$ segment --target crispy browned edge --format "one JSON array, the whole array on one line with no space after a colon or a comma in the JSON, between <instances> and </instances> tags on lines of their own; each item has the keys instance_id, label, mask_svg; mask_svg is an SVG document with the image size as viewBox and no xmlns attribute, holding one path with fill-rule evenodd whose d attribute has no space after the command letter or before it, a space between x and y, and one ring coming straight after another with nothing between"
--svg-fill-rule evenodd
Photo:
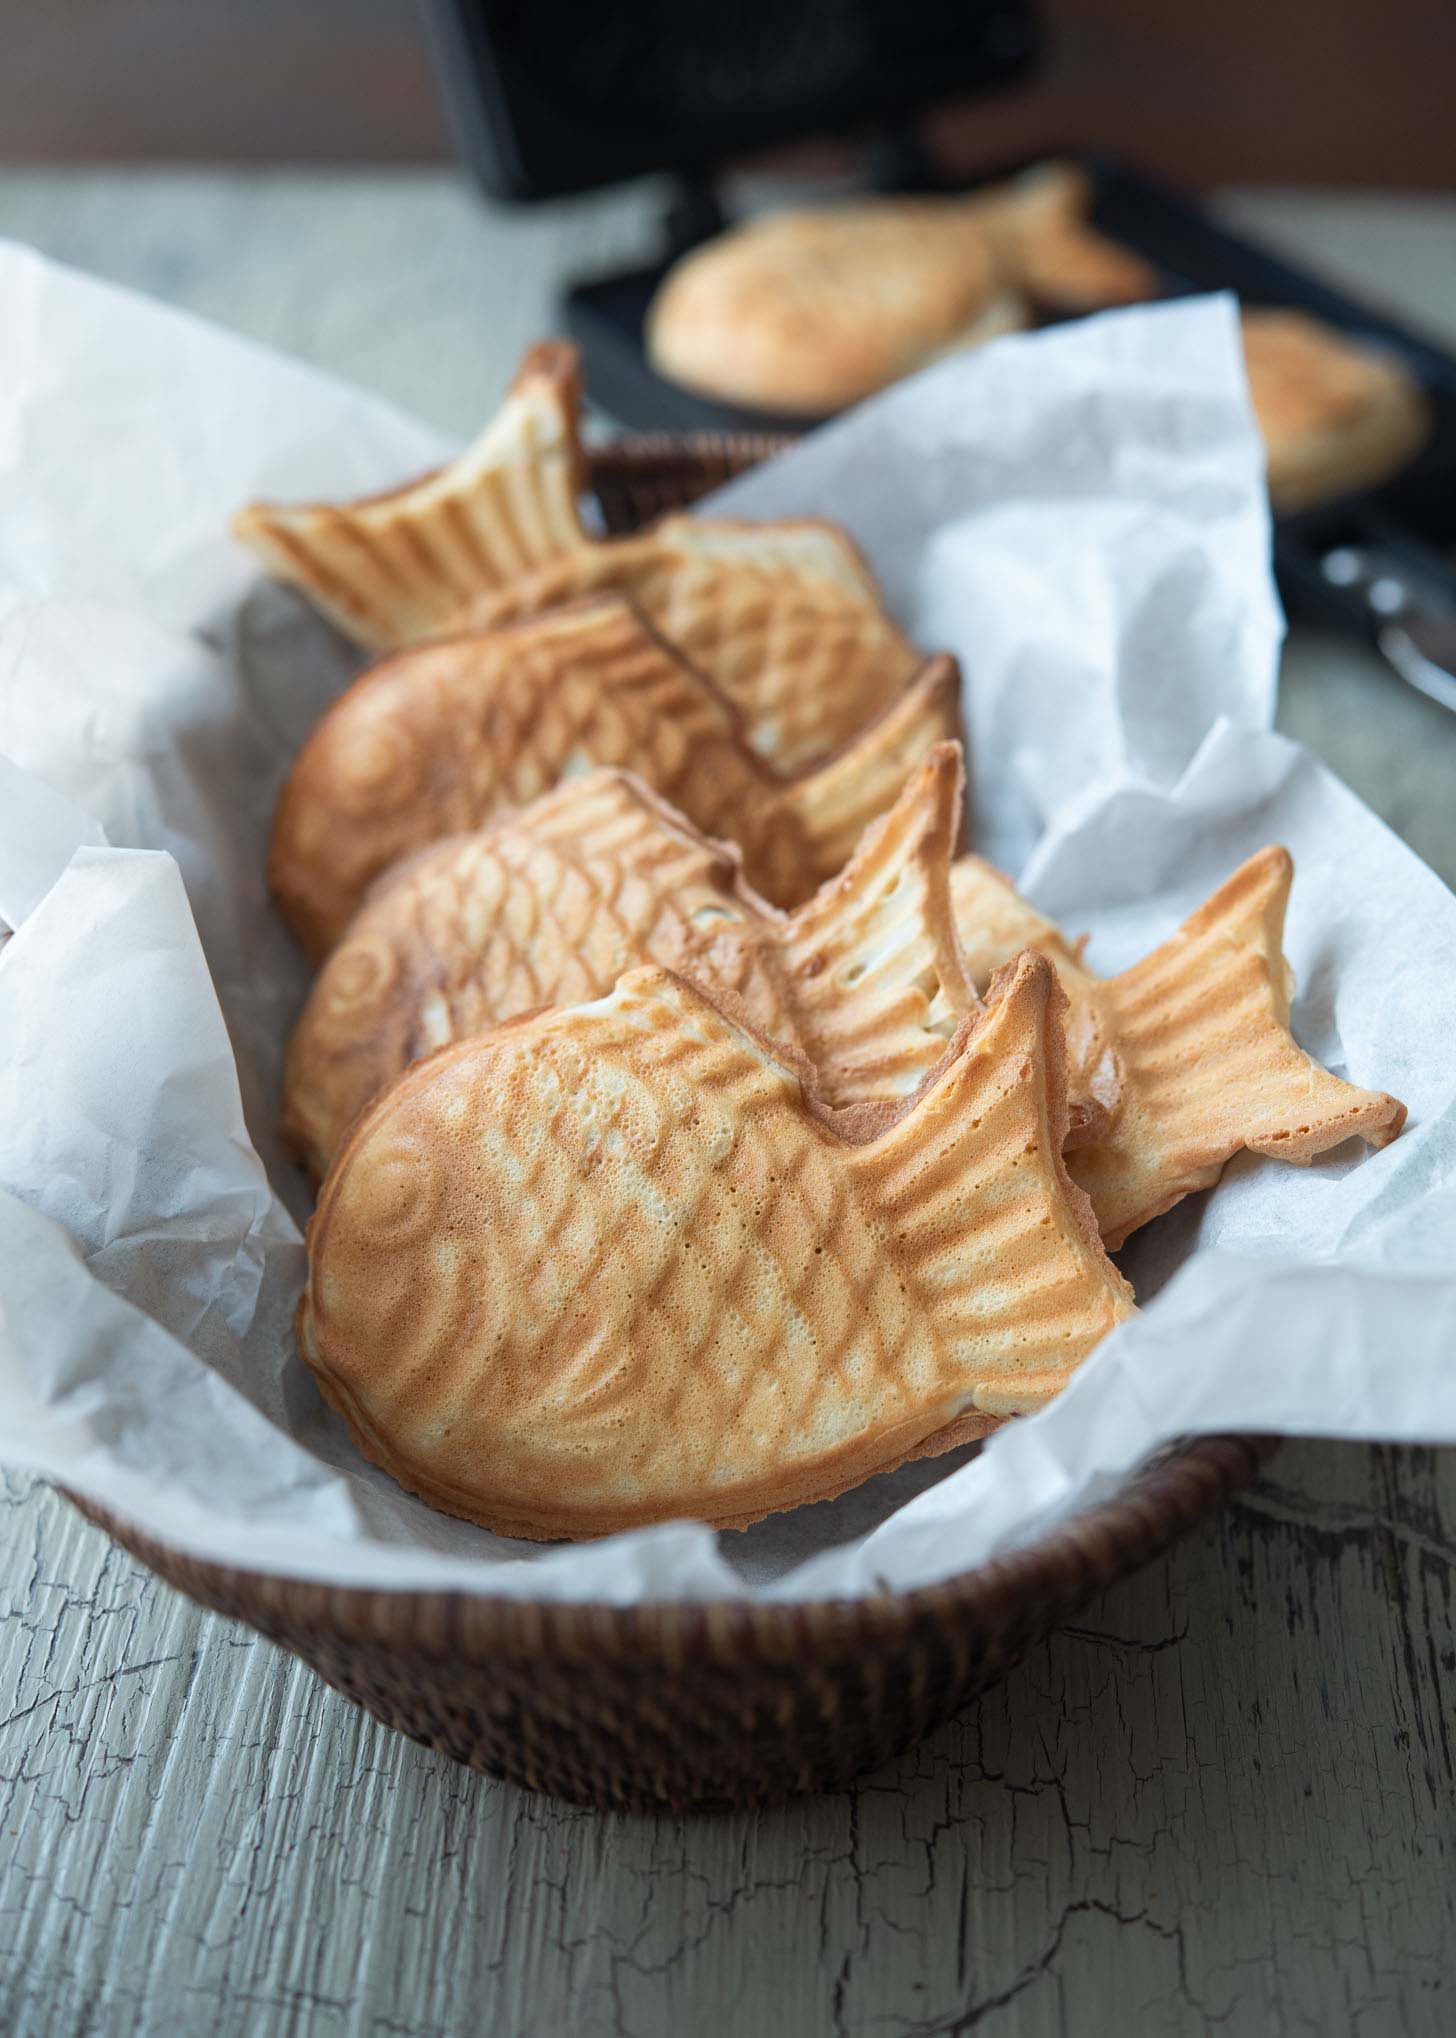
<instances>
[{"instance_id":1,"label":"crispy browned edge","mask_svg":"<svg viewBox=\"0 0 1456 2038\"><path fill-rule=\"evenodd\" d=\"M704 833L636 773L624 767L603 766L594 775L626 783L644 806L651 808L662 825L686 843L709 853L720 864L723 886L743 908L781 931L791 915L760 895L744 875L742 853L736 842ZM520 816L505 816L484 828L440 837L383 870L370 885L360 902L360 912L408 882L413 874L436 856L510 831ZM278 1126L286 1150L315 1187L324 1173L314 1166L307 1142L291 1110L292 1095L285 1068L285 1082ZM377 1100L372 1096L360 1107L359 1116ZM536 1007L524 1016L533 1017L546 1007ZM351 1119L345 1138L356 1121Z\"/></svg>"},{"instance_id":2,"label":"crispy browned edge","mask_svg":"<svg viewBox=\"0 0 1456 2038\"><path fill-rule=\"evenodd\" d=\"M309 756L316 740L362 692L388 678L401 663L448 649L539 629L548 618L592 610L622 609L717 704L725 718L728 736L740 746L750 769L770 791L783 792L814 778L861 744L930 673L949 680L946 705L948 723L959 739L961 724L958 696L959 665L951 654L939 651L922 659L889 702L841 744L798 773L781 774L746 742L743 714L715 680L666 638L626 596L592 595L487 629L467 630L431 638L386 653L357 676L317 719L297 754L280 791L272 825L267 862L267 883L284 917L311 961L320 962L333 944L320 944L300 926L298 910L291 901L286 859L280 854L279 835L285 813L296 798L307 796Z\"/></svg>"},{"instance_id":3,"label":"crispy browned edge","mask_svg":"<svg viewBox=\"0 0 1456 2038\"><path fill-rule=\"evenodd\" d=\"M527 382L543 380L555 385L568 419L578 494L587 486L587 462L580 442L579 421L583 384L578 347L569 341L542 341L528 347L507 390L507 400ZM339 502L315 499L289 503L262 501L244 505L232 519L232 529L251 516L329 516L376 507L402 498L438 477L452 463L446 462L427 468L388 488Z\"/></svg>"}]
</instances>

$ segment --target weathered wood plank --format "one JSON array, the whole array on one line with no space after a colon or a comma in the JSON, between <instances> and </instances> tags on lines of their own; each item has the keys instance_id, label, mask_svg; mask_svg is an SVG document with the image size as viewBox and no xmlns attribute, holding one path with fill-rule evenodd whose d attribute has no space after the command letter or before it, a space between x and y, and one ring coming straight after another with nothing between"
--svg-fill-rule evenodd
<instances>
[{"instance_id":1,"label":"weathered wood plank","mask_svg":"<svg viewBox=\"0 0 1456 2038\"><path fill-rule=\"evenodd\" d=\"M1288 1448L1265 1483L1218 1524L1046 1642L978 1709L854 1792L752 1817L711 1820L597 1818L465 1773L375 1725L273 1647L178 1600L42 1488L5 1486L6 1596L0 1608L0 2028L51 2033L188 2027L366 2032L962 2031L994 2017L1006 2031L1047 2034L1117 2013L1142 2029L1436 2031L1456 1907L1450 1864L1456 1625L1450 1592L1456 1467L1432 1454L1308 1445Z\"/></svg>"}]
</instances>

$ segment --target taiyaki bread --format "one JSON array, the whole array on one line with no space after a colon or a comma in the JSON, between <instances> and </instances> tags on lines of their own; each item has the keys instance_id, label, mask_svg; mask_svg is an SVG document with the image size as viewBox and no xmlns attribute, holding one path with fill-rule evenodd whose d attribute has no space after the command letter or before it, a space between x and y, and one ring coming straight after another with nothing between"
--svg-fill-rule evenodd
<instances>
[{"instance_id":1,"label":"taiyaki bread","mask_svg":"<svg viewBox=\"0 0 1456 2038\"><path fill-rule=\"evenodd\" d=\"M672 643L713 679L744 717L744 738L778 770L798 770L847 740L890 701L916 667L918 655L880 608L879 595L858 553L835 526L811 522L751 524L677 515L663 518L641 536L600 543L524 575L472 605L467 619L473 627L493 627L593 593L624 595Z\"/></svg>"},{"instance_id":2,"label":"taiyaki bread","mask_svg":"<svg viewBox=\"0 0 1456 2038\"><path fill-rule=\"evenodd\" d=\"M1087 1143L1105 1130L1122 1094L1122 1072L1103 999L1104 984L1081 964L1081 943L1071 944L1051 922L1037 912L995 867L974 855L959 857L950 873L950 893L964 961L973 986L984 989L996 970L1025 948L1035 948L1053 964L1066 999L1063 1021L1068 1065L1069 1115L1067 1151Z\"/></svg>"},{"instance_id":3,"label":"taiyaki bread","mask_svg":"<svg viewBox=\"0 0 1456 2038\"><path fill-rule=\"evenodd\" d=\"M1024 306L1006 289L980 209L960 198L887 198L844 204L832 209L778 213L737 225L683 256L668 274L650 308L646 338L651 359L663 376L720 400L794 416L819 417L859 400L944 353L1026 324Z\"/></svg>"},{"instance_id":4,"label":"taiyaki bread","mask_svg":"<svg viewBox=\"0 0 1456 2038\"><path fill-rule=\"evenodd\" d=\"M988 865L967 857L958 864L951 880L964 952L974 982L1028 942L1043 951L1056 969L1092 1056L1105 1057L1114 1108L1067 1157L1071 1175L1087 1191L1109 1250L1188 1194L1215 1184L1226 1162L1243 1149L1302 1164L1355 1135L1378 1148L1395 1138L1405 1122L1405 1106L1386 1094L1360 1089L1328 1073L1298 1046L1289 1030L1292 975L1282 953L1282 933L1294 866L1286 849L1270 846L1248 860L1161 947L1120 975L1100 980L1082 966L1078 953Z\"/></svg>"},{"instance_id":5,"label":"taiyaki bread","mask_svg":"<svg viewBox=\"0 0 1456 2038\"><path fill-rule=\"evenodd\" d=\"M319 958L337 941L373 881L391 865L442 837L490 825L566 779L603 765L631 769L703 830L738 842L749 881L777 905L796 905L846 862L862 829L895 800L909 772L935 742L958 735L957 671L949 657L929 659L887 710L830 760L798 778L777 775L745 745L739 718L719 691L617 597L566 606L509 627L433 641L391 656L368 671L333 704L303 746L279 801L269 860L269 879L287 918L310 954Z\"/></svg>"},{"instance_id":6,"label":"taiyaki bread","mask_svg":"<svg viewBox=\"0 0 1456 2038\"><path fill-rule=\"evenodd\" d=\"M554 342L530 349L502 409L475 444L453 464L391 493L346 504L252 505L235 518L234 531L275 577L298 585L352 639L381 651L470 627L492 627L574 599L614 593L625 597L709 675L744 714L747 740L781 770L795 769L834 750L892 701L917 665L917 654L885 612L873 575L839 527L817 519L754 523L671 515L635 537L601 540L587 532L578 505L586 474L579 436L580 377L575 349Z\"/></svg>"},{"instance_id":7,"label":"taiyaki bread","mask_svg":"<svg viewBox=\"0 0 1456 2038\"><path fill-rule=\"evenodd\" d=\"M578 506L586 475L578 431L580 372L575 348L545 342L529 349L501 408L470 448L454 462L391 491L347 503L250 504L234 516L232 531L276 579L296 585L352 640L370 650L385 650L452 628L472 601L515 576L588 545Z\"/></svg>"},{"instance_id":8,"label":"taiyaki bread","mask_svg":"<svg viewBox=\"0 0 1456 2038\"><path fill-rule=\"evenodd\" d=\"M1038 165L1009 182L980 195L977 201L998 264L1009 285L1021 291L1043 312L1070 316L1151 299L1160 293L1159 272L1137 252L1097 231L1088 222L1092 192L1087 173L1072 163L1056 161Z\"/></svg>"},{"instance_id":9,"label":"taiyaki bread","mask_svg":"<svg viewBox=\"0 0 1456 2038\"><path fill-rule=\"evenodd\" d=\"M605 769L567 782L494 828L445 840L381 879L325 963L290 1043L284 1081L284 1126L291 1143L314 1173L323 1174L357 1111L418 1057L521 1013L600 998L631 967L655 960L733 1002L761 1034L800 1049L815 1067L820 1099L834 1109L901 1101L940 1056L960 1017L976 1006L954 932L947 875L958 827L962 769L958 746L942 743L910 779L895 806L867 830L845 870L793 915L778 911L746 885L737 848L707 837L630 773Z\"/></svg>"},{"instance_id":10,"label":"taiyaki bread","mask_svg":"<svg viewBox=\"0 0 1456 2038\"><path fill-rule=\"evenodd\" d=\"M297 1319L300 1350L362 1450L433 1505L509 1535L576 1539L685 1515L726 1527L834 1493L912 1457L947 1448L1053 1396L1100 1338L1131 1311L1130 1290L1104 1254L1088 1206L1063 1169L1064 1066L1055 975L1030 952L994 984L988 1012L965 1020L923 1085L872 1138L848 1139L818 1100L805 1066L685 980L652 965L628 973L605 999L510 1022L417 1063L353 1125L309 1227L309 1278Z\"/></svg>"},{"instance_id":11,"label":"taiyaki bread","mask_svg":"<svg viewBox=\"0 0 1456 2038\"><path fill-rule=\"evenodd\" d=\"M1045 163L1012 180L961 195L862 200L825 210L777 213L735 226L680 258L661 285L648 315L647 342L653 363L667 378L722 401L794 416L825 416L948 354L1029 324L1032 310L1068 316L1158 295L1159 274L1145 259L1090 226L1091 181L1072 163Z\"/></svg>"},{"instance_id":12,"label":"taiyaki bread","mask_svg":"<svg viewBox=\"0 0 1456 2038\"><path fill-rule=\"evenodd\" d=\"M1252 404L1266 448L1270 499L1277 511L1293 512L1386 480L1412 458L1429 435L1432 419L1430 404L1406 366L1391 352L1360 344L1302 313L1252 308L1242 313L1243 343Z\"/></svg>"}]
</instances>

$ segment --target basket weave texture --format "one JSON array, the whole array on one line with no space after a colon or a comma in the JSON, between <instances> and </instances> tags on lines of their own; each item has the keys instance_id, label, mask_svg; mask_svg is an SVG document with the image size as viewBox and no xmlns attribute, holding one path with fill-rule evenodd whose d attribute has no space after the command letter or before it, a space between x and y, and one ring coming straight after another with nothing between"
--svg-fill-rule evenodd
<instances>
[{"instance_id":1,"label":"basket weave texture","mask_svg":"<svg viewBox=\"0 0 1456 2038\"><path fill-rule=\"evenodd\" d=\"M433 1593L329 1587L225 1566L176 1551L72 1494L73 1503L177 1590L269 1636L386 1724L459 1761L534 1789L602 1809L683 1811L752 1806L842 1786L909 1747L1002 1677L1034 1641L1111 1583L1148 1562L1254 1478L1272 1440L1221 1436L1187 1444L1140 1472L1124 1491L1024 1550L916 1592L801 1604L658 1602L624 1608ZM624 532L691 502L780 448L778 438L638 436L592 453L589 473L609 532Z\"/></svg>"}]
</instances>

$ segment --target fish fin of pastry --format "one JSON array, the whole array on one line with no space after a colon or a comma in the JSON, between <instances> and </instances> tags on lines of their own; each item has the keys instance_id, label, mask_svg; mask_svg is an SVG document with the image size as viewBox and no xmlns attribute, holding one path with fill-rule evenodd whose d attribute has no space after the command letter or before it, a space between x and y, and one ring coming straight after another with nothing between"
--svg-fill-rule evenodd
<instances>
[{"instance_id":1,"label":"fish fin of pastry","mask_svg":"<svg viewBox=\"0 0 1456 2038\"><path fill-rule=\"evenodd\" d=\"M995 1416L1026 1412L1050 1399L1103 1335L1132 1312L1131 1289L1106 1256L1088 1200L1069 1177L1062 1156L1067 1107L1060 990L1049 962L1029 949L992 980L986 1013L965 1019L940 1064L890 1127L856 1153L855 1165L873 1177L880 1218L948 1337L957 1341L967 1384L963 1408Z\"/></svg>"},{"instance_id":2,"label":"fish fin of pastry","mask_svg":"<svg viewBox=\"0 0 1456 2038\"><path fill-rule=\"evenodd\" d=\"M350 502L285 505L261 502L247 506L233 521L234 535L259 558L270 575L299 587L352 640L371 649L389 649L450 628L490 590L563 554L591 545L577 508L584 472L579 436L580 372L575 348L547 342L529 349L502 407L469 449L450 463L392 491Z\"/></svg>"},{"instance_id":3,"label":"fish fin of pastry","mask_svg":"<svg viewBox=\"0 0 1456 2038\"><path fill-rule=\"evenodd\" d=\"M896 1100L909 1095L940 1057L960 1018L978 1006L957 941L948 883L951 854L958 834L964 772L958 745L937 744L907 784L893 807L866 830L847 866L787 920L781 950L801 1043L818 1069L821 1094L835 1108Z\"/></svg>"},{"instance_id":4,"label":"fish fin of pastry","mask_svg":"<svg viewBox=\"0 0 1456 2038\"><path fill-rule=\"evenodd\" d=\"M1353 1086L1328 1072L1299 1046L1289 1030L1292 978L1282 952L1282 932L1294 866L1286 849L1270 846L1248 860L1157 950L1102 986L1124 1070L1123 1098L1104 1138L1069 1157L1073 1174L1090 1196L1104 1238L1111 1248L1188 1194L1214 1184L1228 1159L1242 1149L1303 1164L1354 1135L1379 1148L1398 1136L1406 1107L1393 1097Z\"/></svg>"}]
</instances>

